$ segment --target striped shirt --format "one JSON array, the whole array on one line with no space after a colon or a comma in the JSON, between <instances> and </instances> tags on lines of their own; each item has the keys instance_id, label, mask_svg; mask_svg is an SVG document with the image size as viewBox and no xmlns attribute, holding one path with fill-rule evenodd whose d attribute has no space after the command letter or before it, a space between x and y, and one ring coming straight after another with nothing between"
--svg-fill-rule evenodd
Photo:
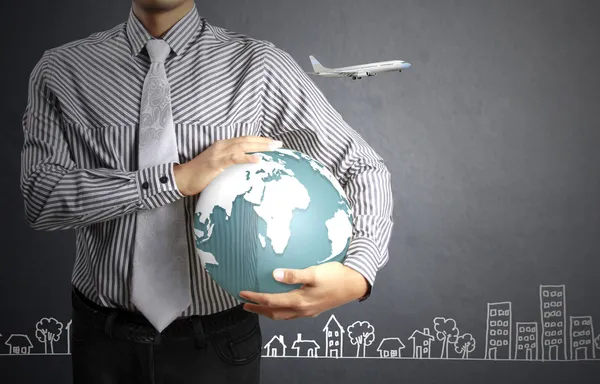
<instances>
[{"instance_id":1,"label":"striped shirt","mask_svg":"<svg viewBox=\"0 0 600 384\"><path fill-rule=\"evenodd\" d=\"M128 20L110 29L45 51L30 74L28 101L23 119L24 141L21 158L21 189L24 197L26 219L32 228L42 230L76 230L76 254L71 283L91 300L106 307L116 307L136 311L130 300L131 265L137 211L151 209L183 198L185 203L191 274L192 304L181 316L212 314L240 304L213 281L203 268L195 250L192 219L198 195L183 197L174 181L172 165L162 164L141 169L137 168L137 140L142 86L151 62L144 45L151 37L131 8ZM323 163L334 175L346 192L354 214L353 235L344 264L360 272L372 287L376 273L387 261L393 209L390 174L380 157L340 116L290 55L270 43L209 24L194 8L161 37L172 49L165 65L170 84L173 116L181 164L189 161L216 141L244 135L265 136L283 141L285 147L303 152ZM166 174L170 182L158 182ZM141 187L144 182L150 183L148 188Z\"/></svg>"}]
</instances>

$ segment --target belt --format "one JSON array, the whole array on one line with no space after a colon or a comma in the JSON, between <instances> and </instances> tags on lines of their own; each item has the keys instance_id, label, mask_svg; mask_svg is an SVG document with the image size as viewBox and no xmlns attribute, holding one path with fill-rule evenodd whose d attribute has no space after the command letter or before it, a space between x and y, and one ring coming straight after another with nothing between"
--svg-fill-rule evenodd
<instances>
[{"instance_id":1,"label":"belt","mask_svg":"<svg viewBox=\"0 0 600 384\"><path fill-rule=\"evenodd\" d=\"M102 330L111 337L145 343L160 344L163 339L195 338L197 342L204 345L205 339L224 331L250 318L252 314L244 310L242 305L213 314L207 315L195 315L176 319L161 332L157 331L151 323L140 313L133 312L118 308L111 308L103 307L86 298L78 289L73 286L72 291L72 304L75 311L75 316L98 329Z\"/></svg>"}]
</instances>

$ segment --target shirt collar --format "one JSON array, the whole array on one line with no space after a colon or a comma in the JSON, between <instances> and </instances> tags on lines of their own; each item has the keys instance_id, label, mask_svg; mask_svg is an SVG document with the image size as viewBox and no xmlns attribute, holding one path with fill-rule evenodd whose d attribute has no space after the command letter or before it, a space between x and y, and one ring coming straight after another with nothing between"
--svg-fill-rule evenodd
<instances>
[{"instance_id":1,"label":"shirt collar","mask_svg":"<svg viewBox=\"0 0 600 384\"><path fill-rule=\"evenodd\" d=\"M195 3L193 7L189 12L164 34L160 37L168 43L172 51L177 55L183 54L187 48L189 42L201 25L202 18L199 16ZM132 56L137 56L144 47L148 40L153 38L133 12L133 8L131 8L126 26L126 34L129 42Z\"/></svg>"}]
</instances>

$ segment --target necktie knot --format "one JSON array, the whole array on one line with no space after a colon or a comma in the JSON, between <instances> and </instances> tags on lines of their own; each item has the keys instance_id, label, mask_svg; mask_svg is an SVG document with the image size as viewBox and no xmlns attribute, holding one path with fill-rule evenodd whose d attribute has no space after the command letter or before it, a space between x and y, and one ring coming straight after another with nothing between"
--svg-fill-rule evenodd
<instances>
[{"instance_id":1,"label":"necktie knot","mask_svg":"<svg viewBox=\"0 0 600 384\"><path fill-rule=\"evenodd\" d=\"M146 44L147 49L152 63L163 63L166 59L169 54L171 49L168 43L161 39L150 39Z\"/></svg>"}]
</instances>

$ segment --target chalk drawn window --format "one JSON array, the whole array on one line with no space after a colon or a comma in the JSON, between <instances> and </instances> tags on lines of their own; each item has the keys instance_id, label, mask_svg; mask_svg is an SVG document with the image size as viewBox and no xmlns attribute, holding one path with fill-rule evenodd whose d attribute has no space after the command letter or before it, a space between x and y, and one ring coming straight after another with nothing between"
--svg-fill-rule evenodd
<instances>
[{"instance_id":1,"label":"chalk drawn window","mask_svg":"<svg viewBox=\"0 0 600 384\"><path fill-rule=\"evenodd\" d=\"M491 322L490 320L490 326L496 326L496 321L492 320Z\"/></svg>"},{"instance_id":2,"label":"chalk drawn window","mask_svg":"<svg viewBox=\"0 0 600 384\"><path fill-rule=\"evenodd\" d=\"M562 291L559 291L557 294L558 297L562 297L563 293Z\"/></svg>"},{"instance_id":3,"label":"chalk drawn window","mask_svg":"<svg viewBox=\"0 0 600 384\"><path fill-rule=\"evenodd\" d=\"M558 339L558 344L562 344L562 339Z\"/></svg>"},{"instance_id":4,"label":"chalk drawn window","mask_svg":"<svg viewBox=\"0 0 600 384\"><path fill-rule=\"evenodd\" d=\"M543 291L543 295L544 297L548 297L549 296L549 292L547 291Z\"/></svg>"},{"instance_id":5,"label":"chalk drawn window","mask_svg":"<svg viewBox=\"0 0 600 384\"><path fill-rule=\"evenodd\" d=\"M556 297L556 292L554 291L552 292L551 293L551 297Z\"/></svg>"},{"instance_id":6,"label":"chalk drawn window","mask_svg":"<svg viewBox=\"0 0 600 384\"><path fill-rule=\"evenodd\" d=\"M339 346L339 342L337 339L335 342L335 346Z\"/></svg>"},{"instance_id":7,"label":"chalk drawn window","mask_svg":"<svg viewBox=\"0 0 600 384\"><path fill-rule=\"evenodd\" d=\"M548 346L550 345L550 340L545 340L544 343L547 347Z\"/></svg>"},{"instance_id":8,"label":"chalk drawn window","mask_svg":"<svg viewBox=\"0 0 600 384\"><path fill-rule=\"evenodd\" d=\"M335 336L338 337L339 335L339 331L335 331Z\"/></svg>"},{"instance_id":9,"label":"chalk drawn window","mask_svg":"<svg viewBox=\"0 0 600 384\"><path fill-rule=\"evenodd\" d=\"M563 313L559 310L557 311L556 312L556 316L561 316L562 314Z\"/></svg>"},{"instance_id":10,"label":"chalk drawn window","mask_svg":"<svg viewBox=\"0 0 600 384\"><path fill-rule=\"evenodd\" d=\"M497 314L497 310L495 309L491 309L490 312L490 316L495 317Z\"/></svg>"},{"instance_id":11,"label":"chalk drawn window","mask_svg":"<svg viewBox=\"0 0 600 384\"><path fill-rule=\"evenodd\" d=\"M523 346L521 343L518 347L519 350L523 350Z\"/></svg>"},{"instance_id":12,"label":"chalk drawn window","mask_svg":"<svg viewBox=\"0 0 600 384\"><path fill-rule=\"evenodd\" d=\"M331 337L332 336L332 332L330 329L328 332L328 337Z\"/></svg>"},{"instance_id":13,"label":"chalk drawn window","mask_svg":"<svg viewBox=\"0 0 600 384\"><path fill-rule=\"evenodd\" d=\"M496 331L494 330L490 330L490 334L491 336L495 336L496 335Z\"/></svg>"}]
</instances>

